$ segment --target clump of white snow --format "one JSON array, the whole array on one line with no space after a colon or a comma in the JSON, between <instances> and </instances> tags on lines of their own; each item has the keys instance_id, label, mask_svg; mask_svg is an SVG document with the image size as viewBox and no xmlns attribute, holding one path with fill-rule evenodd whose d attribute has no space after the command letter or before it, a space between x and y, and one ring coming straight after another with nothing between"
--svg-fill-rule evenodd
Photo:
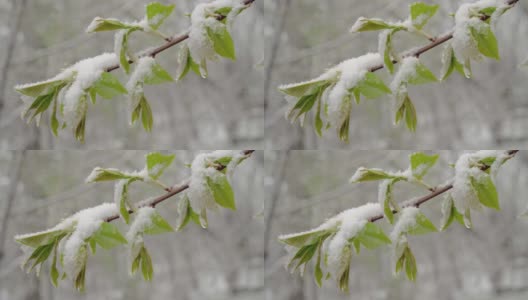
<instances>
[{"instance_id":1,"label":"clump of white snow","mask_svg":"<svg viewBox=\"0 0 528 300\"><path fill-rule=\"evenodd\" d=\"M492 14L491 21L493 24L498 16L509 6L505 0L481 0L476 2L462 4L457 11L455 15L455 27L453 35L452 44L455 55L460 62L465 66L466 62L472 59L477 60L482 58L476 43L471 34L471 28L477 29L477 31L485 25L484 21L480 19L478 12L483 9L491 7L497 7L496 13ZM468 74L469 70L464 70Z\"/></svg>"},{"instance_id":2,"label":"clump of white snow","mask_svg":"<svg viewBox=\"0 0 528 300\"><path fill-rule=\"evenodd\" d=\"M354 208L346 210L333 217L315 229L310 231L330 230L339 227L336 233L323 247L324 251L328 256L328 271L334 275L339 271L341 259L340 260L343 249L349 242L348 241L359 233L370 220L371 219L382 215L383 211L379 203L367 203L367 204ZM284 235L279 238L282 239L287 239L289 235Z\"/></svg>"},{"instance_id":3,"label":"clump of white snow","mask_svg":"<svg viewBox=\"0 0 528 300\"><path fill-rule=\"evenodd\" d=\"M59 103L63 105L63 111L66 124L73 128L77 126L85 114L87 106L86 101L82 101L81 97L86 97L87 91L100 77L106 69L118 64L117 56L113 53L105 53L98 56L82 60L67 68L54 77L42 82L55 81L64 81L70 83L62 91L58 97ZM22 89L37 83L28 83L30 84L19 85L14 88L18 89Z\"/></svg>"},{"instance_id":4,"label":"clump of white snow","mask_svg":"<svg viewBox=\"0 0 528 300\"><path fill-rule=\"evenodd\" d=\"M405 91L407 87L405 83L409 81L412 77L416 76L416 68L420 62L418 58L414 56L408 56L403 58L401 62L400 66L392 81L390 85L391 90L395 93L400 93Z\"/></svg>"},{"instance_id":5,"label":"clump of white snow","mask_svg":"<svg viewBox=\"0 0 528 300\"><path fill-rule=\"evenodd\" d=\"M152 221L151 216L157 211L152 207L146 206L138 209L136 213L133 221L126 235L127 239L129 243L134 244L142 241L142 237L141 233L142 233L147 229L152 226Z\"/></svg>"},{"instance_id":6,"label":"clump of white snow","mask_svg":"<svg viewBox=\"0 0 528 300\"><path fill-rule=\"evenodd\" d=\"M69 229L74 228L70 236L64 241L62 253L63 254L64 270L70 276L74 277L80 270L81 265L79 265L79 252L82 257L82 247L86 245L85 241L89 238L98 230L100 226L105 220L118 214L118 211L114 203L103 203L101 205L82 210L70 217L64 220L52 229L68 230Z\"/></svg>"},{"instance_id":7,"label":"clump of white snow","mask_svg":"<svg viewBox=\"0 0 528 300\"><path fill-rule=\"evenodd\" d=\"M350 90L356 86L360 81L364 79L366 74L373 68L383 64L382 57L377 53L368 53L362 56L344 61L327 71L319 78L336 78L335 74L339 74L337 82L335 84L323 100L324 100L327 105L328 119L331 125L335 127L340 126L348 114L351 107L345 101L351 94Z\"/></svg>"},{"instance_id":8,"label":"clump of white snow","mask_svg":"<svg viewBox=\"0 0 528 300\"><path fill-rule=\"evenodd\" d=\"M189 198L192 209L199 214L206 209L217 209L218 207L210 190L207 184L207 176L213 179L221 174L217 169L218 165L214 164L215 160L225 157L232 157L231 161L226 167L227 175L229 176L240 159L244 156L241 151L225 150L219 150L208 153L202 153L197 155L191 164L191 175L189 187L186 191L186 194Z\"/></svg>"},{"instance_id":9,"label":"clump of white snow","mask_svg":"<svg viewBox=\"0 0 528 300\"><path fill-rule=\"evenodd\" d=\"M473 153L466 153L460 156L455 165L455 177L451 194L453 198L456 209L463 214L468 210L471 209L481 210L482 206L471 184L471 176L477 179L481 176L485 174L480 168L478 161L485 158L492 157L501 157L505 151L489 150L481 150Z\"/></svg>"},{"instance_id":10,"label":"clump of white snow","mask_svg":"<svg viewBox=\"0 0 528 300\"><path fill-rule=\"evenodd\" d=\"M419 208L412 206L403 208L390 236L394 243L399 239L402 234L410 230L416 226L416 218L420 212Z\"/></svg>"},{"instance_id":11,"label":"clump of white snow","mask_svg":"<svg viewBox=\"0 0 528 300\"><path fill-rule=\"evenodd\" d=\"M208 36L207 31L208 28L213 31L218 30L225 25L218 20L217 21L217 16L214 12L219 9L229 7L233 8L226 18L226 23L228 27L231 25L234 18L245 6L241 0L218 0L207 3L201 3L196 6L191 14L191 27L189 33L189 38L187 42L193 60L199 63L207 59L214 59L217 57L211 41Z\"/></svg>"}]
</instances>

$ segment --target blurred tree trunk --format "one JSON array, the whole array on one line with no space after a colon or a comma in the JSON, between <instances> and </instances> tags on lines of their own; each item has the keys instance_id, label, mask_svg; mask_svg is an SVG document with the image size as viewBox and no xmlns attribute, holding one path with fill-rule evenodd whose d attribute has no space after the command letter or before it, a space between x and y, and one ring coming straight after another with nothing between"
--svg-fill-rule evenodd
<instances>
[{"instance_id":1,"label":"blurred tree trunk","mask_svg":"<svg viewBox=\"0 0 528 300\"><path fill-rule=\"evenodd\" d=\"M10 67L11 60L15 49L18 34L22 18L23 13L26 6L26 0L11 0L11 9L12 11L9 15L11 16L8 25L10 29L6 43L6 52L2 62L2 66L0 80L0 116L4 109L6 92L5 90L7 82L8 74Z\"/></svg>"}]
</instances>

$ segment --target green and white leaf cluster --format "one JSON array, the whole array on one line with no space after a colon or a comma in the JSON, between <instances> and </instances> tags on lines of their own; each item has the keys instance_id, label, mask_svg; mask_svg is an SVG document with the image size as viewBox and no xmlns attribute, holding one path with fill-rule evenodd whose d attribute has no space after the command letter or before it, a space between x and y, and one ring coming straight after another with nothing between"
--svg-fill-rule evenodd
<instances>
[{"instance_id":1,"label":"green and white leaf cluster","mask_svg":"<svg viewBox=\"0 0 528 300\"><path fill-rule=\"evenodd\" d=\"M202 153L197 155L191 164L191 180L188 188L185 192L179 205L178 210L180 216L178 229L183 229L190 220L192 220L204 228L208 228L207 210L217 211L221 207L236 210L236 205L233 191L229 178L237 165L248 157L239 151L223 150L218 150L208 153Z\"/></svg>"},{"instance_id":2,"label":"green and white leaf cluster","mask_svg":"<svg viewBox=\"0 0 528 300\"><path fill-rule=\"evenodd\" d=\"M348 291L348 284L351 260L354 253L359 255L362 246L368 249L374 249L386 244L392 244L394 269L395 275L403 271L409 280L416 281L418 273L417 263L409 242L410 236L438 232L437 228L421 211L417 206L439 195L438 190L447 188L442 185L434 188L423 182L423 178L438 160L438 156L417 152L409 156L410 166L406 171L392 172L376 169L359 168L351 179L352 182L381 181L379 192L379 203L371 203L347 210L331 218L321 225L309 231L279 236L279 240L286 244L286 249L289 254L288 269L304 273L306 267L312 260L314 279L320 287L323 280L333 278L342 291ZM471 223L469 209L480 209L484 206L500 210L498 198L493 180L500 166L512 157L515 152L508 151L482 150L477 152L463 154L458 160L455 166L455 180L444 201L442 211L441 229L444 230L455 220L470 227ZM405 181L419 184L430 191L429 198L418 198L398 204L393 198L392 191L394 183ZM389 239L382 227L373 223L384 217L393 228ZM463 206L467 205L468 210Z\"/></svg>"},{"instance_id":3,"label":"green and white leaf cluster","mask_svg":"<svg viewBox=\"0 0 528 300\"><path fill-rule=\"evenodd\" d=\"M26 107L21 116L29 122L35 121L39 125L43 112L50 110L49 124L53 134L58 135L59 129L70 128L78 141L84 143L88 102L96 103L97 96L107 99L112 99L120 95L129 94L131 101L131 124L140 119L146 131L151 132L154 122L154 118L151 107L143 91L144 85L156 85L175 81L171 75L153 59L154 54L150 55L148 50L136 55L129 49L129 41L132 33L139 31L162 38L169 44L174 40L159 31L160 27L174 11L175 5L167 5L157 2L151 2L145 6L145 15L142 20L131 22L110 18L96 17L88 27L85 32L100 32L115 31L114 53L107 53L80 61L69 67L53 78L44 81L14 86L21 95ZM237 0L228 1L219 0L209 3L197 5L191 16L192 25L188 37L188 41L183 42L180 57L180 68L177 79L183 79L190 69L206 78L207 74L206 59L214 59L218 55L235 60L235 49L229 29L234 17L249 6ZM130 77L126 88L122 85L117 77L109 72L119 67ZM209 55L202 57L200 51L209 47L212 49L215 57ZM135 70L131 70L130 63L137 63Z\"/></svg>"},{"instance_id":4,"label":"green and white leaf cluster","mask_svg":"<svg viewBox=\"0 0 528 300\"><path fill-rule=\"evenodd\" d=\"M299 120L302 126L309 111L313 109L314 113L313 126L320 137L324 129L334 127L342 141L348 141L349 125L353 98L359 103L360 94L370 99L393 93L395 100L395 124L404 120L408 129L413 132L417 129L418 118L416 110L408 92L408 85L418 85L436 82L437 78L417 57L422 53L411 50L398 55L393 46L394 37L397 32L404 31L421 36L434 43L438 40L423 30L439 9L439 5L433 5L416 1L409 6L409 17L403 21L393 22L375 18L360 17L352 27L350 32L380 31L378 43L378 57L375 64L373 59L371 64L360 64L367 57L373 57L371 53L346 61L339 65L330 69L315 79L298 83L279 86L289 104L287 118L293 122ZM495 20L512 6L501 0L482 0L472 3L462 4L455 15L455 29L453 35L449 37L443 55L442 80L447 79L454 70L470 78L471 72L470 62L483 56L499 59L498 45L492 29ZM395 63L400 64L389 89L374 72L384 67L390 74L395 74ZM423 51L429 50L425 46ZM348 67L344 68L345 63Z\"/></svg>"},{"instance_id":5,"label":"green and white leaf cluster","mask_svg":"<svg viewBox=\"0 0 528 300\"><path fill-rule=\"evenodd\" d=\"M153 152L145 155L145 167L140 171L135 171L131 172L118 170L113 168L104 168L96 167L86 179L87 183L107 181L116 181L114 189L114 201L119 209L119 213L127 225L129 222L129 211L135 211L135 208L129 200L128 189L131 183L138 181L149 183L166 190L167 186L160 181L159 178L163 173L172 163L176 155L167 155L157 152Z\"/></svg>"}]
</instances>

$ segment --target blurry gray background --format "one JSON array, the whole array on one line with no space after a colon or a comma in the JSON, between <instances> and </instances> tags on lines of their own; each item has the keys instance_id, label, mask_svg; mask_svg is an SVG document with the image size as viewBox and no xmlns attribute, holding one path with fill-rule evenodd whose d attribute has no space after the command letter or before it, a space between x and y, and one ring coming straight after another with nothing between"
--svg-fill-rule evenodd
<instances>
[{"instance_id":1,"label":"blurry gray background","mask_svg":"<svg viewBox=\"0 0 528 300\"><path fill-rule=\"evenodd\" d=\"M392 276L391 247L382 247L374 251L365 250L352 258L350 277L350 294L342 294L333 280L325 281L322 289L317 287L313 278L313 267L307 267L304 278L286 271L283 266L286 251L277 240L277 235L308 230L321 224L328 218L344 210L377 200L377 182L353 184L347 182L359 166L376 167L395 171L407 168L409 151L289 151L265 151L266 225L265 243L266 253L265 283L267 299L280 300L342 300L346 299L377 300L414 300L423 299L446 300L519 300L528 298L528 220L516 217L527 208L528 180L528 151L522 151L499 170L497 184L502 210L498 212L488 209L481 213L472 214L474 229L469 231L456 222L444 232L410 237L409 242L417 261L418 273L416 284L403 277L396 278ZM432 185L442 184L454 174L448 164L456 161L461 151L434 151L442 156L424 179ZM423 204L422 211L438 228L440 221L442 196ZM424 190L403 184L395 186L395 200L401 201L425 194ZM378 224L389 232L391 228L384 220Z\"/></svg>"},{"instance_id":2,"label":"blurry gray background","mask_svg":"<svg viewBox=\"0 0 528 300\"><path fill-rule=\"evenodd\" d=\"M27 124L19 118L22 103L12 87L16 84L38 81L54 76L62 69L82 59L113 51L113 33L85 34L85 29L95 16L112 17L127 20L143 19L145 0L0 0L0 149L72 149L213 149L257 148L262 145L264 136L262 94L264 43L262 38L263 22L263 1L258 1L238 17L234 23L233 34L237 55L237 62L224 59L209 64L209 79L202 79L191 73L182 82L146 87L146 95L151 104L155 119L153 133L146 133L141 126L130 127L127 97L118 97L110 101L101 99L94 105L89 106L86 131L86 144L82 145L75 141L70 130L62 130L58 139L53 136L47 124L49 117L47 113L39 129ZM190 23L185 14L191 12L195 5L203 1L183 0L177 1L165 0L162 3L175 3L176 8L173 14L160 29L167 34L174 34L185 31ZM159 55L158 60L172 75L176 77L178 45ZM132 35L132 49L139 50L159 45L161 40L140 33ZM124 73L120 70L115 73L126 83ZM9 56L10 47L15 47Z\"/></svg>"},{"instance_id":3,"label":"blurry gray background","mask_svg":"<svg viewBox=\"0 0 528 300\"><path fill-rule=\"evenodd\" d=\"M359 105L353 105L350 124L350 144L339 142L334 129L327 130L322 139L317 137L312 126L312 118L308 118L304 129L297 124L291 125L284 117L286 102L277 89L277 85L302 81L318 76L328 68L344 60L371 52L378 52L377 32L349 33L349 29L360 16L381 18L396 21L407 18L410 0L385 1L381 0L364 1L270 0L265 5L267 20L264 36L266 41L266 106L266 145L268 149L412 149L416 148L429 149L505 148L514 146L521 149L528 145L528 135L525 129L528 125L528 90L525 84L528 80L528 69L521 70L517 66L528 57L528 3L522 0L499 20L496 31L501 57L500 61L487 60L473 64L474 79L464 79L457 72L445 82L410 87L410 95L416 107L418 118L417 133L411 133L403 126L393 126L394 115L393 100L390 96L364 101ZM440 8L425 29L435 36L451 29L454 23L449 13L455 12L462 0L437 1L423 0L423 2L440 4ZM405 33L399 33L393 38L397 50L409 49L428 43L424 39ZM424 63L436 74L440 74L442 46L421 56ZM378 72L388 85L391 77L383 70Z\"/></svg>"},{"instance_id":4,"label":"blurry gray background","mask_svg":"<svg viewBox=\"0 0 528 300\"><path fill-rule=\"evenodd\" d=\"M24 152L0 151L0 251L4 254L0 261L0 300L69 300L73 299L130 300L161 299L196 300L264 300L264 291L262 239L263 225L263 153L258 151L236 168L232 182L238 210L234 211L224 209L209 214L209 229L205 230L193 223L188 225L183 231L146 237L145 243L151 255L154 267L154 277L152 282L144 282L140 273L133 277L129 277L128 249L124 246L109 250L98 249L97 254L89 256L86 277L86 293L82 294L75 291L70 280L61 281L58 289L54 288L49 280L47 262L39 280L34 274L27 274L19 268L21 251L12 237L16 234L40 231L55 225L62 219L81 209L113 201L113 183L84 184L84 180L95 166L114 167L126 170L143 169L145 151L28 151ZM196 152L170 151L176 155L175 161L162 177L164 183L175 184L189 177L189 169L184 165L191 162ZM176 221L176 209L179 197L175 196L157 206L159 213L175 227ZM135 201L163 194L148 185L140 183L133 185L130 190L131 200ZM120 220L115 223L126 233L126 227ZM11 210L6 208L11 201Z\"/></svg>"}]
</instances>

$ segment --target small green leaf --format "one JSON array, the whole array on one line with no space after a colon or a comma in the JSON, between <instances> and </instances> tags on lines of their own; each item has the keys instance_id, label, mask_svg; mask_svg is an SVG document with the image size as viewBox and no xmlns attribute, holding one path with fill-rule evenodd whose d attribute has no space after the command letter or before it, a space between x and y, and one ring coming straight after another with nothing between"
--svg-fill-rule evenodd
<instances>
[{"instance_id":1,"label":"small green leaf","mask_svg":"<svg viewBox=\"0 0 528 300\"><path fill-rule=\"evenodd\" d=\"M417 272L416 261L414 256L411 250L407 247L405 251L405 268L406 274L409 280L414 281L412 282L416 281Z\"/></svg>"},{"instance_id":2,"label":"small green leaf","mask_svg":"<svg viewBox=\"0 0 528 300\"><path fill-rule=\"evenodd\" d=\"M291 121L293 121L300 117L303 114L307 112L312 108L315 103L319 98L320 94L319 90L314 93L315 94L310 94L300 97L300 98L293 108L292 108L288 114L288 118L293 120Z\"/></svg>"},{"instance_id":3,"label":"small green leaf","mask_svg":"<svg viewBox=\"0 0 528 300\"><path fill-rule=\"evenodd\" d=\"M139 179L143 179L140 177L136 176L132 176L121 171L117 169L111 168L104 168L96 167L89 176L86 180L87 183L96 182L107 181L111 181L123 179L130 179L134 178Z\"/></svg>"},{"instance_id":4,"label":"small green leaf","mask_svg":"<svg viewBox=\"0 0 528 300\"><path fill-rule=\"evenodd\" d=\"M99 80L94 83L93 87L96 93L100 96L106 99L111 99L119 95L129 93L126 89L119 81L115 76L108 72L103 72Z\"/></svg>"},{"instance_id":5,"label":"small green leaf","mask_svg":"<svg viewBox=\"0 0 528 300\"><path fill-rule=\"evenodd\" d=\"M322 243L320 243L318 249L317 261L316 262L314 272L314 277L317 284L320 288L322 286L322 282L323 274L321 267L321 249Z\"/></svg>"},{"instance_id":6,"label":"small green leaf","mask_svg":"<svg viewBox=\"0 0 528 300\"><path fill-rule=\"evenodd\" d=\"M380 43L385 43L384 51L383 52L385 53L380 53L380 55L383 55L385 68L386 67L388 69L390 74L394 74L394 66L393 59L391 55L392 51L392 37L396 32L400 30L401 29L392 29L386 34L385 41L380 41Z\"/></svg>"},{"instance_id":7,"label":"small green leaf","mask_svg":"<svg viewBox=\"0 0 528 300\"><path fill-rule=\"evenodd\" d=\"M104 18L96 17L88 27L86 30L87 33L96 32L107 31L111 31L123 29L129 29L133 28L140 29L142 28L139 26L127 24L120 21L116 19L111 18L105 19Z\"/></svg>"},{"instance_id":8,"label":"small green leaf","mask_svg":"<svg viewBox=\"0 0 528 300\"><path fill-rule=\"evenodd\" d=\"M149 26L155 30L157 30L163 23L172 13L176 5L165 5L161 3L157 2L151 2L146 7L146 14Z\"/></svg>"},{"instance_id":9,"label":"small green leaf","mask_svg":"<svg viewBox=\"0 0 528 300\"><path fill-rule=\"evenodd\" d=\"M299 248L307 244L311 244L320 239L324 237L325 238L331 234L331 230L311 230L311 231L295 234L291 234L279 237L280 241L286 244Z\"/></svg>"},{"instance_id":10,"label":"small green leaf","mask_svg":"<svg viewBox=\"0 0 528 300\"><path fill-rule=\"evenodd\" d=\"M119 245L123 244L127 244L126 238L121 234L119 230L116 226L112 224L107 222L103 222L100 227L98 231L95 232L92 238L96 243L104 249L111 249Z\"/></svg>"},{"instance_id":11,"label":"small green leaf","mask_svg":"<svg viewBox=\"0 0 528 300\"><path fill-rule=\"evenodd\" d=\"M218 26L218 28L213 29L209 27L206 28L209 39L212 41L214 49L218 55L234 60L236 59L236 55L233 41L231 36L225 25L223 26Z\"/></svg>"},{"instance_id":12,"label":"small green leaf","mask_svg":"<svg viewBox=\"0 0 528 300\"><path fill-rule=\"evenodd\" d=\"M437 82L438 80L434 74L422 63L418 62L415 69L415 74L409 78L408 82L414 85L418 85L425 84L433 82Z\"/></svg>"},{"instance_id":13,"label":"small green leaf","mask_svg":"<svg viewBox=\"0 0 528 300\"><path fill-rule=\"evenodd\" d=\"M56 242L54 246L54 249L53 258L50 270L50 277L52 284L56 287L58 287L58 283L59 273L56 265L57 263L57 250L58 242Z\"/></svg>"},{"instance_id":14,"label":"small green leaf","mask_svg":"<svg viewBox=\"0 0 528 300\"><path fill-rule=\"evenodd\" d=\"M435 165L439 157L439 154L432 155L428 155L421 152L417 152L410 155L410 161L411 169L413 176L421 180L429 170L429 169Z\"/></svg>"},{"instance_id":15,"label":"small green leaf","mask_svg":"<svg viewBox=\"0 0 528 300\"><path fill-rule=\"evenodd\" d=\"M412 23L414 27L418 29L422 29L425 25L436 13L438 11L439 5L429 5L425 3L421 2L416 2L410 5L410 14Z\"/></svg>"},{"instance_id":16,"label":"small green leaf","mask_svg":"<svg viewBox=\"0 0 528 300\"><path fill-rule=\"evenodd\" d=\"M476 42L479 50L483 55L494 59L499 60L500 58L497 40L489 24L482 22L478 24L478 28L474 27L470 27L470 31L472 36Z\"/></svg>"},{"instance_id":17,"label":"small green leaf","mask_svg":"<svg viewBox=\"0 0 528 300\"><path fill-rule=\"evenodd\" d=\"M365 247L369 249L375 249L383 245L391 244L391 241L380 227L374 223L368 222L363 229L355 238Z\"/></svg>"},{"instance_id":18,"label":"small green leaf","mask_svg":"<svg viewBox=\"0 0 528 300\"><path fill-rule=\"evenodd\" d=\"M216 203L223 207L230 208L228 209L236 210L236 206L234 198L234 194L226 175L220 173L214 176L213 178L208 176L207 178L207 184L213 195Z\"/></svg>"},{"instance_id":19,"label":"small green leaf","mask_svg":"<svg viewBox=\"0 0 528 300\"><path fill-rule=\"evenodd\" d=\"M32 234L26 234L18 236L15 236L15 240L19 243L25 245L35 248L40 246L49 244L55 242L53 241L59 237L62 238L65 234L65 230L53 230L49 230Z\"/></svg>"},{"instance_id":20,"label":"small green leaf","mask_svg":"<svg viewBox=\"0 0 528 300\"><path fill-rule=\"evenodd\" d=\"M35 83L20 85L15 87L16 91L24 95L31 97L37 97L43 94L48 94L54 90L57 86L65 85L65 80L61 79L59 80L53 79Z\"/></svg>"},{"instance_id":21,"label":"small green leaf","mask_svg":"<svg viewBox=\"0 0 528 300\"><path fill-rule=\"evenodd\" d=\"M164 233L169 232L173 232L174 230L170 224L159 214L159 213L155 212L151 215L151 220L152 224L144 231L147 234L151 234L151 235Z\"/></svg>"},{"instance_id":22,"label":"small green leaf","mask_svg":"<svg viewBox=\"0 0 528 300\"><path fill-rule=\"evenodd\" d=\"M350 116L350 111L348 111L341 126L340 126L338 131L338 135L341 141L348 143L349 141L349 136Z\"/></svg>"},{"instance_id":23,"label":"small green leaf","mask_svg":"<svg viewBox=\"0 0 528 300\"><path fill-rule=\"evenodd\" d=\"M299 98L305 95L312 94L316 93L320 86L329 85L329 80L313 79L313 80L297 83L280 86L279 89L282 93L298 98Z\"/></svg>"},{"instance_id":24,"label":"small green leaf","mask_svg":"<svg viewBox=\"0 0 528 300\"><path fill-rule=\"evenodd\" d=\"M498 196L495 185L492 180L490 175L485 173L481 173L478 177L471 177L471 184L477 195L480 202L481 203L486 206L500 211L500 206Z\"/></svg>"},{"instance_id":25,"label":"small green leaf","mask_svg":"<svg viewBox=\"0 0 528 300\"><path fill-rule=\"evenodd\" d=\"M416 222L415 226L408 231L409 234L418 235L426 234L432 232L436 232L438 231L436 227L434 225L423 213L419 212L416 216L415 222Z\"/></svg>"},{"instance_id":26,"label":"small green leaf","mask_svg":"<svg viewBox=\"0 0 528 300\"><path fill-rule=\"evenodd\" d=\"M150 177L154 179L158 179L162 175L166 168L171 165L176 155L165 155L161 153L157 152L153 152L146 155L146 166Z\"/></svg>"},{"instance_id":27,"label":"small green leaf","mask_svg":"<svg viewBox=\"0 0 528 300\"><path fill-rule=\"evenodd\" d=\"M415 132L416 131L417 121L417 117L415 108L412 102L408 96L404 103L405 109L405 121L408 128L411 132Z\"/></svg>"},{"instance_id":28,"label":"small green leaf","mask_svg":"<svg viewBox=\"0 0 528 300\"><path fill-rule=\"evenodd\" d=\"M153 122L153 116L151 108L148 102L144 96L142 96L142 99L140 103L141 109L141 118L144 129L148 132L152 132Z\"/></svg>"},{"instance_id":29,"label":"small green leaf","mask_svg":"<svg viewBox=\"0 0 528 300\"><path fill-rule=\"evenodd\" d=\"M362 17L360 17L353 26L350 31L351 32L355 32L372 31L388 29L405 29L405 27L403 26L390 24L380 19L369 19Z\"/></svg>"},{"instance_id":30,"label":"small green leaf","mask_svg":"<svg viewBox=\"0 0 528 300\"><path fill-rule=\"evenodd\" d=\"M405 177L393 175L386 172L380 169L369 169L362 167L360 167L352 177L350 180L352 183L368 181L372 181L398 178L405 179Z\"/></svg>"},{"instance_id":31,"label":"small green leaf","mask_svg":"<svg viewBox=\"0 0 528 300\"><path fill-rule=\"evenodd\" d=\"M154 63L152 67L151 71L148 76L145 77L144 82L145 84L154 85L162 84L168 82L173 82L174 80L170 74L159 64L158 63Z\"/></svg>"},{"instance_id":32,"label":"small green leaf","mask_svg":"<svg viewBox=\"0 0 528 300\"><path fill-rule=\"evenodd\" d=\"M385 84L375 73L371 72L367 72L363 80L359 82L356 88L358 91L368 99L372 99L377 98L386 94L391 94L392 92Z\"/></svg>"},{"instance_id":33,"label":"small green leaf","mask_svg":"<svg viewBox=\"0 0 528 300\"><path fill-rule=\"evenodd\" d=\"M152 261L150 256L146 248L144 247L143 246L140 252L141 258L141 266L142 274L145 280L147 281L151 281L153 277L153 272Z\"/></svg>"}]
</instances>

